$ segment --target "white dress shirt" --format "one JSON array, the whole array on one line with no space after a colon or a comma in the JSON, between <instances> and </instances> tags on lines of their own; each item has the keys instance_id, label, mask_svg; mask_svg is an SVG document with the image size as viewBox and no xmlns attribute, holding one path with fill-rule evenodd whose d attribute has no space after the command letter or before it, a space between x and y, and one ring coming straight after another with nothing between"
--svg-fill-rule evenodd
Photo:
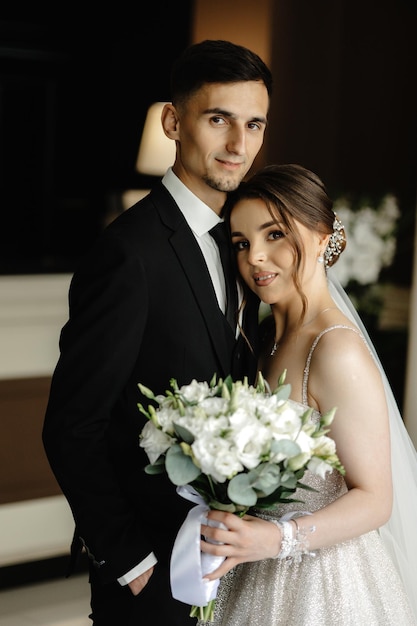
<instances>
[{"instance_id":1,"label":"white dress shirt","mask_svg":"<svg viewBox=\"0 0 417 626\"><path fill-rule=\"evenodd\" d=\"M226 297L225 280L221 261L218 246L209 232L216 225L223 220L207 205L203 202L188 189L173 172L170 167L161 181L171 194L178 205L192 231L202 251L209 271L220 307L223 313L225 313L226 303Z\"/></svg>"}]
</instances>

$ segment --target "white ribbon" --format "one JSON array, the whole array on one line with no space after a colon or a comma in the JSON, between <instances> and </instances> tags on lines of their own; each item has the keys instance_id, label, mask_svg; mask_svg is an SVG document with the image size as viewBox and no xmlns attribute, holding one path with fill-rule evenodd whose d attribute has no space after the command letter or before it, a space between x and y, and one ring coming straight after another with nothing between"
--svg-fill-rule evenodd
<instances>
[{"instance_id":1,"label":"white ribbon","mask_svg":"<svg viewBox=\"0 0 417 626\"><path fill-rule=\"evenodd\" d=\"M195 502L196 506L190 510L176 537L171 557L170 569L172 594L175 599L191 605L200 606L206 606L210 600L215 600L220 579L209 581L203 581L204 576L208 573L214 571L224 561L224 557L215 556L204 553L200 551L201 523L207 524L207 514L209 508L199 494L191 487L187 485L183 487L177 487L177 493L190 501Z\"/></svg>"}]
</instances>

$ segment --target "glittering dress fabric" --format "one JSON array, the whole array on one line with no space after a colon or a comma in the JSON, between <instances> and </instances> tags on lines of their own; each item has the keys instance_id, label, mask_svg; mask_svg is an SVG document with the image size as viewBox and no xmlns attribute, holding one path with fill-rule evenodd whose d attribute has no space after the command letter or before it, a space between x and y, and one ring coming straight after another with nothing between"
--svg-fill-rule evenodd
<instances>
[{"instance_id":1,"label":"glittering dress fabric","mask_svg":"<svg viewBox=\"0 0 417 626\"><path fill-rule=\"evenodd\" d=\"M217 596L214 626L417 626L399 576L376 530L354 539L316 551L315 556L304 555L299 563L289 563L275 558L240 565L223 577L220 583ZM306 471L302 482L316 488L317 492L301 490L295 495L304 502L286 504L272 511L250 511L266 519L273 517L277 519L287 512L296 510L313 511L320 509L342 495L347 489L344 479L338 472L334 471L323 479ZM207 622L199 621L198 626L205 626Z\"/></svg>"}]
</instances>

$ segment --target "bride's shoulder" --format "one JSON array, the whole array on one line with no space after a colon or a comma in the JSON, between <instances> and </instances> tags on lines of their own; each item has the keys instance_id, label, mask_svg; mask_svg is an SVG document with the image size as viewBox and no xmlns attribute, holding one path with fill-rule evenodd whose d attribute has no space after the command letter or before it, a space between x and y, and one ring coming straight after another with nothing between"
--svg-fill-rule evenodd
<instances>
[{"instance_id":1,"label":"bride's shoulder","mask_svg":"<svg viewBox=\"0 0 417 626\"><path fill-rule=\"evenodd\" d=\"M341 323L335 323L322 328L317 334L314 340L315 343L321 342L322 345L327 343L340 342L349 342L352 338L353 334L358 337L364 342L364 338L358 327L349 321Z\"/></svg>"},{"instance_id":2,"label":"bride's shoulder","mask_svg":"<svg viewBox=\"0 0 417 626\"><path fill-rule=\"evenodd\" d=\"M334 324L322 329L313 340L310 350L309 356L312 360L314 352L314 360L317 364L322 363L326 368L333 367L342 368L354 364L356 367L360 361L367 360L372 356L365 338L357 326L349 321L345 323Z\"/></svg>"}]
</instances>

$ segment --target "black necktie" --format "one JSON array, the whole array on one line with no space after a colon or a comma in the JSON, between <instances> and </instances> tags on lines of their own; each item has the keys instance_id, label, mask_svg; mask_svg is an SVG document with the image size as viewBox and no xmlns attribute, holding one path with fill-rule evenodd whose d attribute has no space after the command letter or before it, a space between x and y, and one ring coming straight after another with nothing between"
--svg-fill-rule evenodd
<instances>
[{"instance_id":1,"label":"black necktie","mask_svg":"<svg viewBox=\"0 0 417 626\"><path fill-rule=\"evenodd\" d=\"M225 222L220 222L213 228L209 232L218 245L219 250L224 273L226 289L226 317L233 330L235 330L237 321L237 314L238 302L236 280L236 276L233 265L232 258L232 250L228 239Z\"/></svg>"}]
</instances>

